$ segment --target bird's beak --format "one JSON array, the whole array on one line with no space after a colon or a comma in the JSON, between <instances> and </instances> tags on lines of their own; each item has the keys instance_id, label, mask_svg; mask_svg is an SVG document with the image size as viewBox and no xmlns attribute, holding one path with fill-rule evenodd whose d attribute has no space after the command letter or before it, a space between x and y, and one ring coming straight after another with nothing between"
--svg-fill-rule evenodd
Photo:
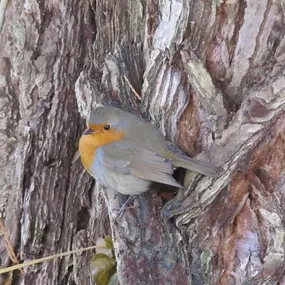
<instances>
[{"instance_id":1,"label":"bird's beak","mask_svg":"<svg viewBox=\"0 0 285 285\"><path fill-rule=\"evenodd\" d=\"M89 128L85 130L83 134L84 135L89 135L94 133L94 131L90 128Z\"/></svg>"}]
</instances>

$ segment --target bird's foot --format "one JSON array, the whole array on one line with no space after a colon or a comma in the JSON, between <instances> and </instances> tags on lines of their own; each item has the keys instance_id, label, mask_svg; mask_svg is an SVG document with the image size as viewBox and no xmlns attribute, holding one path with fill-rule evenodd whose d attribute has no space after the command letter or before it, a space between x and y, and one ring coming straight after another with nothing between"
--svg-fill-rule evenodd
<instances>
[{"instance_id":1,"label":"bird's foot","mask_svg":"<svg viewBox=\"0 0 285 285\"><path fill-rule=\"evenodd\" d=\"M129 203L133 198L133 196L129 196L127 200L124 202L119 211L115 219L116 221L120 219L123 215Z\"/></svg>"}]
</instances>

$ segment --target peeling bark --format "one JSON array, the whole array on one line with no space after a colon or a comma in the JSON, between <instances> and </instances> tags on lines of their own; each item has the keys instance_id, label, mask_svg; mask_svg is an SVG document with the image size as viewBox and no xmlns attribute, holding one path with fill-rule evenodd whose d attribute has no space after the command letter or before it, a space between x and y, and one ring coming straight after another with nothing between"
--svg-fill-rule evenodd
<instances>
[{"instance_id":1,"label":"peeling bark","mask_svg":"<svg viewBox=\"0 0 285 285\"><path fill-rule=\"evenodd\" d=\"M279 284L284 283L284 170L285 90L284 61L285 41L284 4L277 1L138 1L76 1L52 2L12 0L7 8L0 40L0 150L1 154L0 207L8 233L21 262L84 246L93 245L100 236L112 232L116 250L118 276L121 284ZM165 205L156 192L157 184L148 193L136 198L119 221L114 220L124 197L98 186L83 169L76 153L79 136L85 127L85 119L97 103L117 106L142 116L158 126L168 139L179 146L187 153L222 167L218 177L210 178L187 172L185 178L186 191L181 191ZM92 252L87 252L26 268L24 277L14 272L13 284L90 284L89 262ZM0 236L1 268L10 264L3 237ZM140 96L141 102L136 97L124 76Z\"/></svg>"}]
</instances>

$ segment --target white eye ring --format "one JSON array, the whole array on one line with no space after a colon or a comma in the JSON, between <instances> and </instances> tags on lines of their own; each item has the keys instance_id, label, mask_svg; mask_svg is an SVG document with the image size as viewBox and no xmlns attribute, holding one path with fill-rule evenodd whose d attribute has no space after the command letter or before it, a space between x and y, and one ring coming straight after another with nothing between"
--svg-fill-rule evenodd
<instances>
[{"instance_id":1,"label":"white eye ring","mask_svg":"<svg viewBox=\"0 0 285 285\"><path fill-rule=\"evenodd\" d=\"M104 128L104 130L110 130L110 125L105 125Z\"/></svg>"}]
</instances>

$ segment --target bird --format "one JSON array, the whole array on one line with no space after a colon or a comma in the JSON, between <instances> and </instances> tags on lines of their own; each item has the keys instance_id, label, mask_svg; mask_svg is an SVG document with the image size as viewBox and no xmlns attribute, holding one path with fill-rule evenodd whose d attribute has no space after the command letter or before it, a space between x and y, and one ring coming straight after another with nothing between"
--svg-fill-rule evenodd
<instances>
[{"instance_id":1,"label":"bird","mask_svg":"<svg viewBox=\"0 0 285 285\"><path fill-rule=\"evenodd\" d=\"M79 141L79 151L84 168L94 177L96 181L103 185L108 189L114 190L124 195L139 195L149 190L151 183L156 182L169 185L180 188L185 188L181 184L176 181L172 175L176 168L183 168L208 176L215 176L220 168L207 163L189 157L178 148L173 146L163 135L156 126L132 113L128 112L116 107L106 106L99 105L91 113L87 124L87 128L83 133Z\"/></svg>"}]
</instances>

